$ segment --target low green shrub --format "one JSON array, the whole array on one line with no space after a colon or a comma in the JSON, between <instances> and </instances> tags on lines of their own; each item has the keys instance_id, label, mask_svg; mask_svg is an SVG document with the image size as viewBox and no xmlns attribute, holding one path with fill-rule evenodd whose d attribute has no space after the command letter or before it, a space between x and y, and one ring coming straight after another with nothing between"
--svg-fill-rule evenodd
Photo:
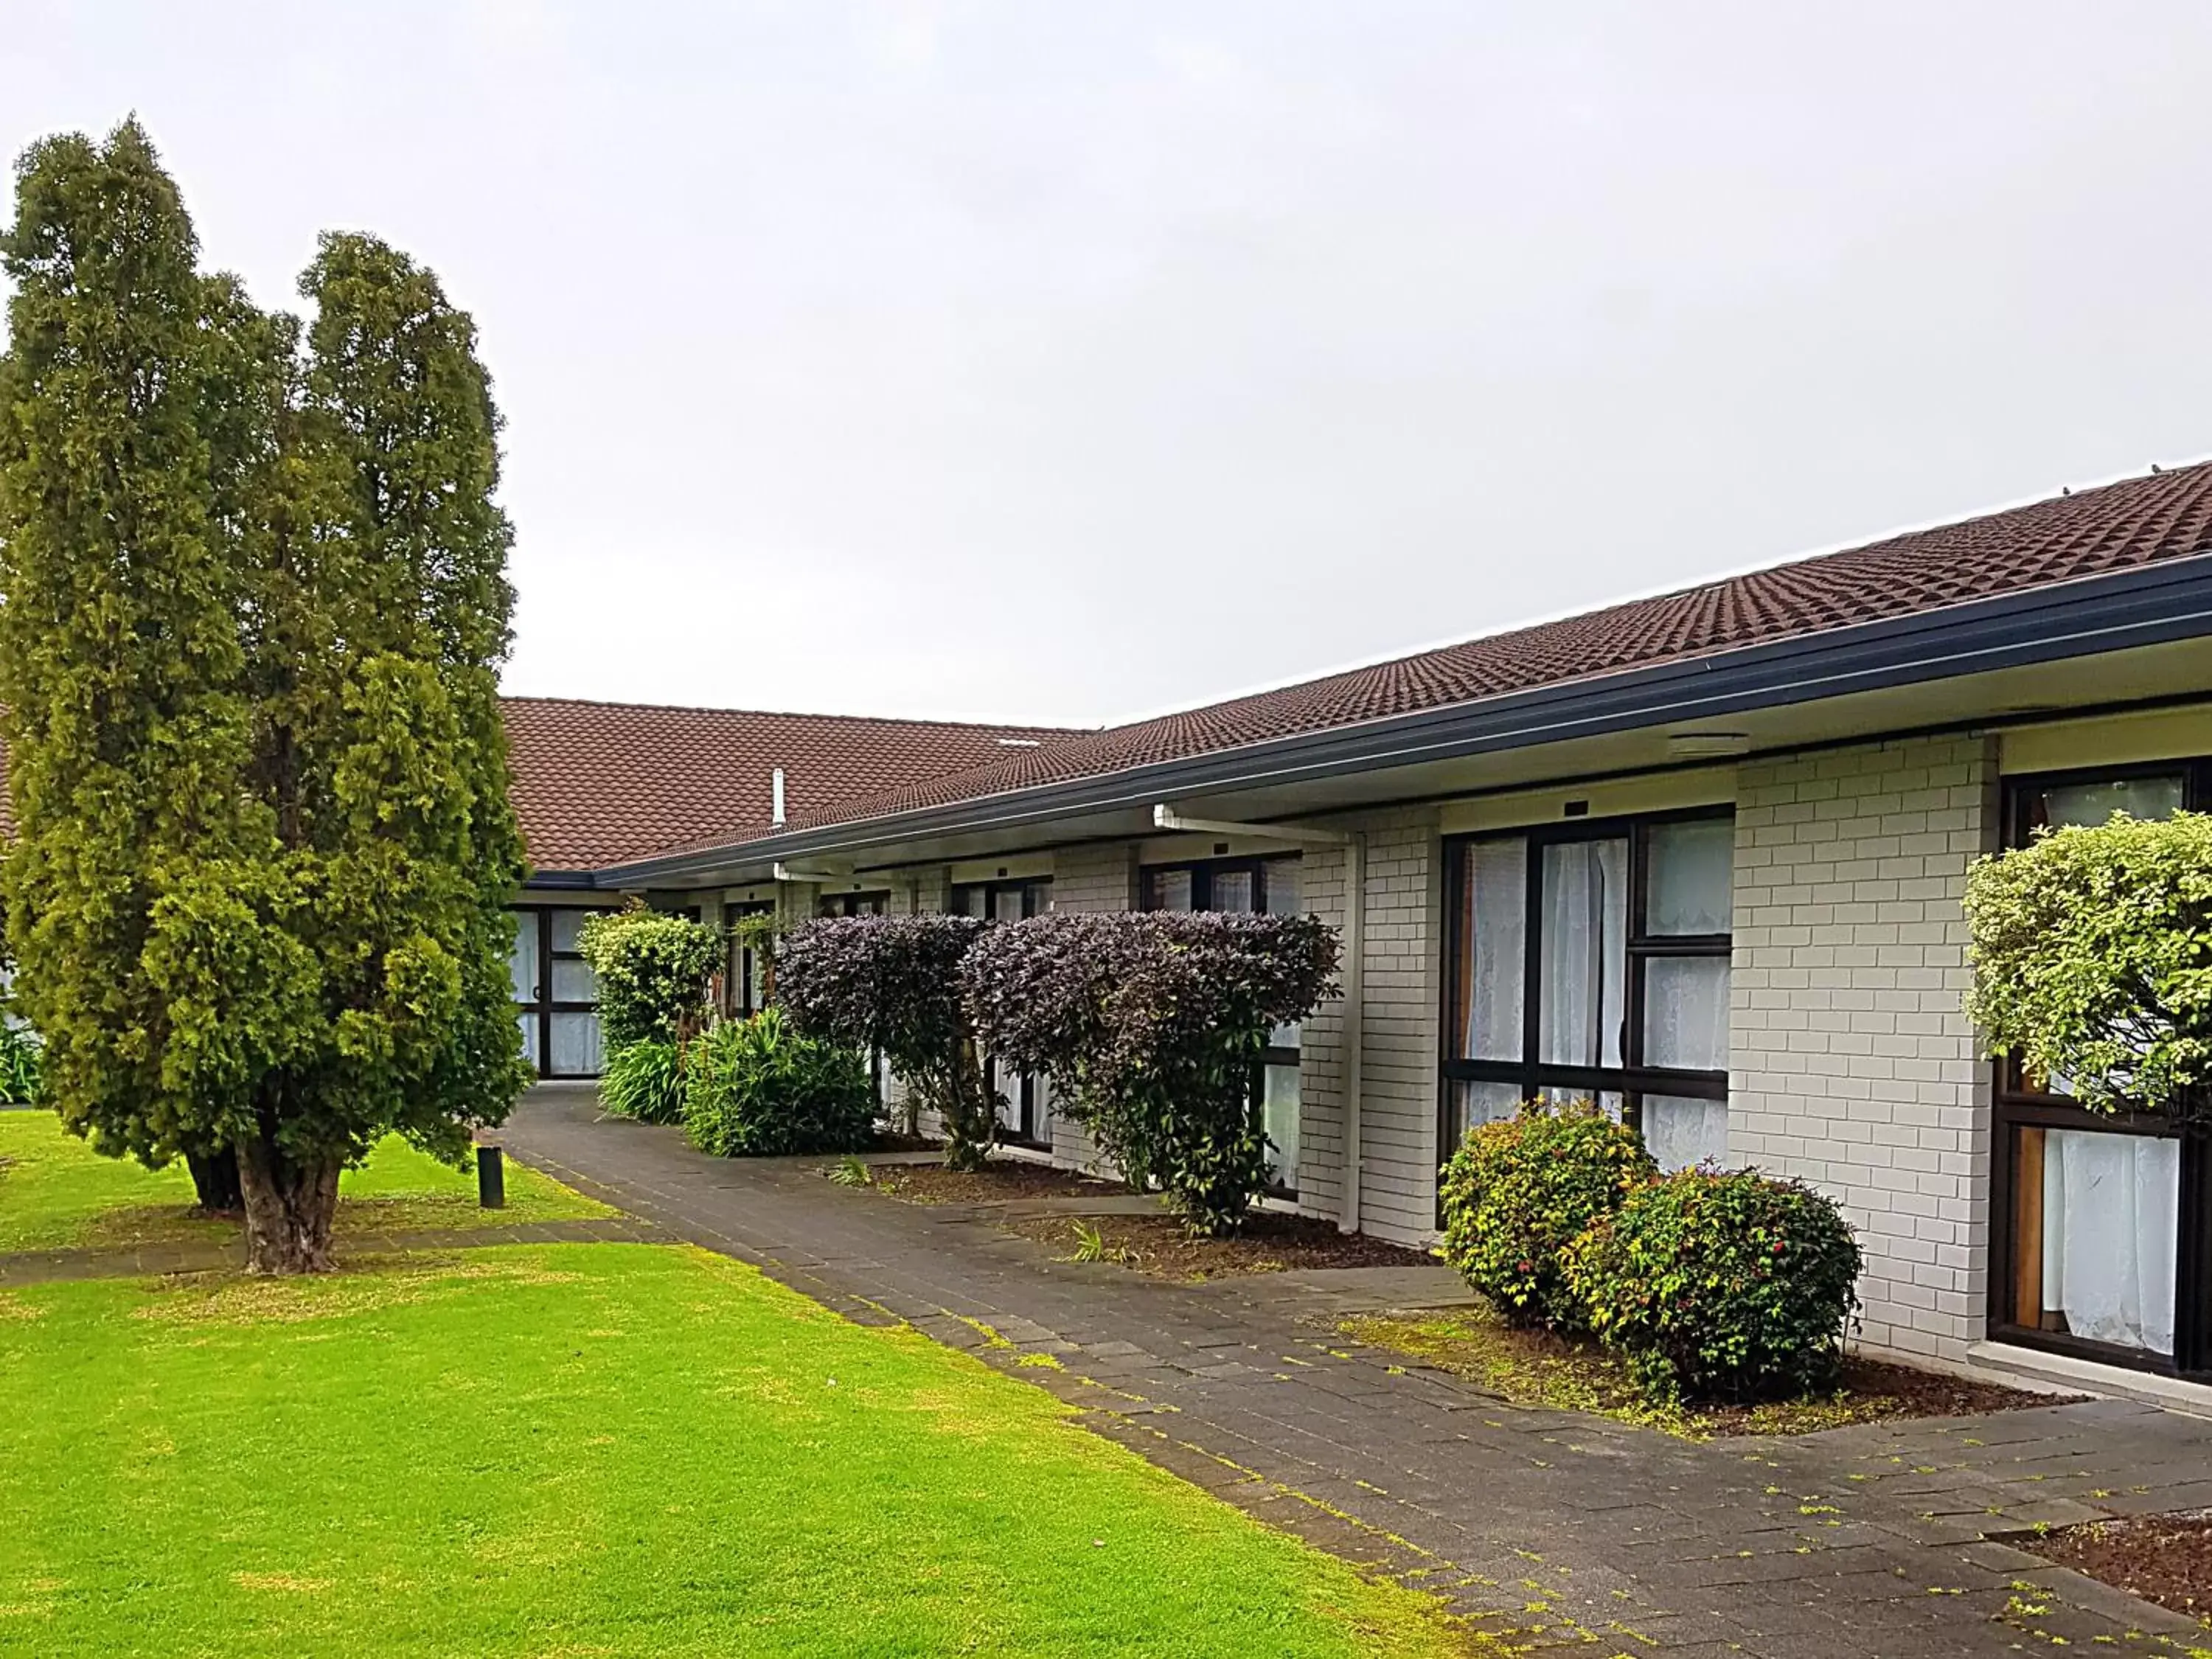
<instances>
[{"instance_id":1,"label":"low green shrub","mask_svg":"<svg viewBox=\"0 0 2212 1659\"><path fill-rule=\"evenodd\" d=\"M1443 1253L1449 1262L1514 1324L1577 1329L1584 1323L1562 1272L1564 1249L1592 1222L1618 1208L1630 1192L1656 1176L1656 1166L1634 1131L1607 1118L1586 1102L1563 1108L1525 1107L1519 1116L1477 1127L1468 1135L1444 1169L1439 1191L1443 1218Z\"/></svg>"},{"instance_id":2,"label":"low green shrub","mask_svg":"<svg viewBox=\"0 0 2212 1659\"><path fill-rule=\"evenodd\" d=\"M43 1052L38 1038L27 1026L12 1023L0 1023L0 1102L19 1104L34 1104L40 1098L43 1077Z\"/></svg>"},{"instance_id":3,"label":"low green shrub","mask_svg":"<svg viewBox=\"0 0 2212 1659\"><path fill-rule=\"evenodd\" d=\"M851 1152L869 1144L878 1107L866 1057L851 1049L799 1035L774 1006L749 1020L724 1022L693 1041L686 1051L683 1120L689 1137L699 1150L719 1156L776 1156Z\"/></svg>"},{"instance_id":4,"label":"low green shrub","mask_svg":"<svg viewBox=\"0 0 2212 1659\"><path fill-rule=\"evenodd\" d=\"M1737 1400L1797 1395L1834 1385L1847 1322L1858 1304L1855 1287L1862 1263L1860 1247L1834 1201L1797 1182L1771 1178L1753 1171L1688 1170L1641 1187L1613 1214L1600 1218L1566 1253L1565 1276L1595 1335L1628 1357L1640 1386L1655 1399L1711 1398Z\"/></svg>"},{"instance_id":5,"label":"low green shrub","mask_svg":"<svg viewBox=\"0 0 2212 1659\"><path fill-rule=\"evenodd\" d=\"M616 1048L606 1060L599 1083L602 1103L610 1114L654 1124L679 1122L684 1115L683 1054L676 1042L641 1039Z\"/></svg>"}]
</instances>

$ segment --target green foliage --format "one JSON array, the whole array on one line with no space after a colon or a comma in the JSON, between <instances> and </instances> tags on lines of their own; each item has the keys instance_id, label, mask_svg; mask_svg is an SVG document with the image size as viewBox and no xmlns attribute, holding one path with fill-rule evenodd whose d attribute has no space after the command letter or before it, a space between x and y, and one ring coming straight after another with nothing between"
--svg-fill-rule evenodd
<instances>
[{"instance_id":1,"label":"green foliage","mask_svg":"<svg viewBox=\"0 0 2212 1659\"><path fill-rule=\"evenodd\" d=\"M611 1115L656 1124L680 1122L684 1114L684 1053L675 1042L641 1038L625 1044L608 1054L599 1086L603 1107Z\"/></svg>"},{"instance_id":2,"label":"green foliage","mask_svg":"<svg viewBox=\"0 0 2212 1659\"><path fill-rule=\"evenodd\" d=\"M1164 1188L1191 1232L1217 1236L1234 1231L1269 1179L1267 1148L1252 1095L1272 1027L1305 1018L1331 990L1338 950L1334 931L1310 916L1153 913L1049 915L989 929L961 966L965 997L979 1033L1002 1064L1051 1074L1066 1106L1133 1184Z\"/></svg>"},{"instance_id":3,"label":"green foliage","mask_svg":"<svg viewBox=\"0 0 2212 1659\"><path fill-rule=\"evenodd\" d=\"M842 1152L865 1147L872 1135L877 1106L866 1060L849 1048L802 1035L773 1006L748 1020L722 1022L689 1044L685 1057L684 1122L693 1146L717 1156L776 1156Z\"/></svg>"},{"instance_id":4,"label":"green foliage","mask_svg":"<svg viewBox=\"0 0 2212 1659\"><path fill-rule=\"evenodd\" d=\"M2038 837L2031 845L1978 861L1969 872L1966 902L1975 977L1966 1006L1996 1050L2016 1050L2031 1073L2063 1078L2079 1103L2094 1109L2168 1109L2190 1103L2212 1077L2212 816L2185 813L2149 823L2118 814L2103 826L2065 828Z\"/></svg>"},{"instance_id":5,"label":"green foliage","mask_svg":"<svg viewBox=\"0 0 2212 1659\"><path fill-rule=\"evenodd\" d=\"M1641 1186L1612 1215L1601 1218L1565 1252L1565 1279L1595 1335L1627 1355L1638 1382L1657 1401L1705 1396L1738 1400L1794 1395L1834 1385L1847 1322L1858 1304L1855 1286L1863 1263L1859 1246L1836 1203L1803 1184L1743 1171L1690 1170Z\"/></svg>"},{"instance_id":6,"label":"green foliage","mask_svg":"<svg viewBox=\"0 0 2212 1659\"><path fill-rule=\"evenodd\" d=\"M705 1023L710 978L724 966L725 939L715 928L679 915L634 907L587 917L578 932L578 950L596 975L599 1018L605 1042L613 1051L638 1042L678 1042Z\"/></svg>"},{"instance_id":7,"label":"green foliage","mask_svg":"<svg viewBox=\"0 0 2212 1659\"><path fill-rule=\"evenodd\" d=\"M937 1113L947 1139L946 1164L963 1170L981 1167L996 1137L999 1120L961 994L960 964L988 923L956 915L835 918L806 922L784 938L777 963L776 998L798 1028L827 1041L881 1053L921 1108Z\"/></svg>"},{"instance_id":8,"label":"green foliage","mask_svg":"<svg viewBox=\"0 0 2212 1659\"><path fill-rule=\"evenodd\" d=\"M1615 1211L1632 1190L1650 1181L1658 1170L1638 1134L1585 1103L1558 1109L1531 1103L1516 1118L1480 1125L1466 1136L1442 1173L1443 1255L1513 1323L1561 1329L1580 1328L1583 1315L1563 1276L1565 1249L1594 1221Z\"/></svg>"},{"instance_id":9,"label":"green foliage","mask_svg":"<svg viewBox=\"0 0 2212 1659\"><path fill-rule=\"evenodd\" d=\"M43 1085L43 1054L36 1036L27 1026L0 1018L0 1103L29 1105L40 1102Z\"/></svg>"},{"instance_id":10,"label":"green foliage","mask_svg":"<svg viewBox=\"0 0 2212 1659\"><path fill-rule=\"evenodd\" d=\"M19 163L15 220L0 238L0 260L13 286L0 399L0 714L18 834L3 870L8 934L20 962L17 996L46 1043L46 1092L65 1121L104 1150L154 1163L228 1146L239 1155L254 1267L283 1271L325 1266L337 1171L392 1129L447 1158L465 1157L471 1127L499 1121L526 1080L507 988L508 898L523 873L495 679L509 640L508 524L495 504L497 420L468 317L448 304L434 276L371 236L326 235L301 289L317 308L311 327L256 310L234 279L201 276L191 222L142 129L127 123L103 146L74 135L36 144Z\"/></svg>"},{"instance_id":11,"label":"green foliage","mask_svg":"<svg viewBox=\"0 0 2212 1659\"><path fill-rule=\"evenodd\" d=\"M856 1154L848 1153L827 1170L827 1177L832 1183L848 1188L866 1188L873 1184L872 1173L867 1164Z\"/></svg>"}]
</instances>

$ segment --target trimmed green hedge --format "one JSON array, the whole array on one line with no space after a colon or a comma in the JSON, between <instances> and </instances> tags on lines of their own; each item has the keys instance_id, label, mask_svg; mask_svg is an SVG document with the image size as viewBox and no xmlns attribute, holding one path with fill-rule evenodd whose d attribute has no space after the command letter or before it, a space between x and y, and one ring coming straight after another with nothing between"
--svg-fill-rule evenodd
<instances>
[{"instance_id":1,"label":"trimmed green hedge","mask_svg":"<svg viewBox=\"0 0 2212 1659\"><path fill-rule=\"evenodd\" d=\"M1553 1109L1530 1103L1515 1118L1481 1125L1468 1133L1442 1173L1440 1192L1443 1219L1443 1253L1451 1265L1515 1323L1569 1330L1583 1328L1586 1322L1564 1278L1561 1258L1566 1247L1593 1222L1618 1208L1631 1191L1652 1179L1657 1169L1635 1131L1608 1119L1586 1102Z\"/></svg>"},{"instance_id":2,"label":"trimmed green hedge","mask_svg":"<svg viewBox=\"0 0 2212 1659\"><path fill-rule=\"evenodd\" d=\"M861 1150L871 1142L878 1105L866 1058L852 1049L800 1036L773 1006L749 1020L723 1022L693 1041L686 1050L683 1121L694 1146L718 1156L777 1156Z\"/></svg>"},{"instance_id":3,"label":"trimmed green hedge","mask_svg":"<svg viewBox=\"0 0 2212 1659\"><path fill-rule=\"evenodd\" d=\"M1834 1201L1799 1182L1770 1178L1751 1170L1723 1172L1691 1169L1641 1187L1567 1248L1565 1279L1597 1336L1629 1356L1640 1384L1655 1397L1712 1396L1739 1399L1796 1394L1832 1387L1837 1379L1846 1324L1858 1304L1855 1286L1863 1260L1853 1233Z\"/></svg>"}]
</instances>

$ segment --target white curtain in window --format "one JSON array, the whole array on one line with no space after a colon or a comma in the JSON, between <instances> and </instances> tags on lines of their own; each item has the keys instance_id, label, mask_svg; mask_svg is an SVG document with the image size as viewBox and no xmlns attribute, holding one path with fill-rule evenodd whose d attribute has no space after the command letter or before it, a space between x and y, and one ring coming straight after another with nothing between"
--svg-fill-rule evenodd
<instances>
[{"instance_id":1,"label":"white curtain in window","mask_svg":"<svg viewBox=\"0 0 2212 1659\"><path fill-rule=\"evenodd\" d=\"M1279 1065L1265 1066L1262 1097L1262 1127L1271 1146L1270 1158L1278 1184L1294 1189L1298 1186L1300 1097L1300 1075L1297 1066Z\"/></svg>"},{"instance_id":2,"label":"white curtain in window","mask_svg":"<svg viewBox=\"0 0 2212 1659\"><path fill-rule=\"evenodd\" d=\"M1663 1170L1671 1173L1710 1161L1724 1166L1728 1158L1728 1109L1725 1102L1687 1097L1648 1095L1642 1101L1642 1133L1647 1149Z\"/></svg>"},{"instance_id":3,"label":"white curtain in window","mask_svg":"<svg viewBox=\"0 0 2212 1659\"><path fill-rule=\"evenodd\" d=\"M1624 839L1558 844L1545 848L1539 1059L1547 1063L1616 1067L1623 1064L1621 1042L1626 972L1627 843Z\"/></svg>"},{"instance_id":4,"label":"white curtain in window","mask_svg":"<svg viewBox=\"0 0 2212 1659\"><path fill-rule=\"evenodd\" d=\"M2179 1142L2172 1139L2053 1129L2046 1133L2044 1170L2043 1297L2045 1310L2063 1314L2066 1329L2076 1336L2162 1353L2172 1352L2178 1238Z\"/></svg>"},{"instance_id":5,"label":"white curtain in window","mask_svg":"<svg viewBox=\"0 0 2212 1659\"><path fill-rule=\"evenodd\" d=\"M554 1012L550 1017L551 1054L549 1070L552 1074L572 1076L597 1075L601 1069L601 1038L599 1016L593 1012Z\"/></svg>"},{"instance_id":6,"label":"white curtain in window","mask_svg":"<svg viewBox=\"0 0 2212 1659\"><path fill-rule=\"evenodd\" d=\"M538 957L539 928L538 912L524 911L517 915L517 933L510 955L510 973L514 1001L534 1004L538 999L540 979Z\"/></svg>"},{"instance_id":7,"label":"white curtain in window","mask_svg":"<svg viewBox=\"0 0 2212 1659\"><path fill-rule=\"evenodd\" d=\"M1648 834L1646 930L1651 935L1691 935L1726 933L1732 926L1732 875L1735 828L1731 818L1685 820L1653 825Z\"/></svg>"},{"instance_id":8,"label":"white curtain in window","mask_svg":"<svg viewBox=\"0 0 2212 1659\"><path fill-rule=\"evenodd\" d=\"M1463 1080L1455 1085L1457 1109L1462 1129L1470 1129L1484 1123L1508 1119L1516 1115L1522 1101L1522 1091L1518 1085L1491 1081Z\"/></svg>"},{"instance_id":9,"label":"white curtain in window","mask_svg":"<svg viewBox=\"0 0 2212 1659\"><path fill-rule=\"evenodd\" d=\"M1728 1064L1730 963L1726 957L1652 957L1646 958L1644 975L1644 1061L1651 1066L1693 1070L1723 1071Z\"/></svg>"},{"instance_id":10,"label":"white curtain in window","mask_svg":"<svg viewBox=\"0 0 2212 1659\"><path fill-rule=\"evenodd\" d=\"M1468 848L1468 880L1471 884L1470 938L1461 945L1474 952L1467 981L1468 1002L1462 1025L1465 1058L1520 1061L1522 1056L1526 933L1528 843L1522 839L1478 842Z\"/></svg>"}]
</instances>

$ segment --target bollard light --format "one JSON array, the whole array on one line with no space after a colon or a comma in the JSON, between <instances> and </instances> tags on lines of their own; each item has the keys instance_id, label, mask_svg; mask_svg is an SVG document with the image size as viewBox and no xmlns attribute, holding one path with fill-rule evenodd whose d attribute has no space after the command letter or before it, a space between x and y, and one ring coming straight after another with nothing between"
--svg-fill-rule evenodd
<instances>
[{"instance_id":1,"label":"bollard light","mask_svg":"<svg viewBox=\"0 0 2212 1659\"><path fill-rule=\"evenodd\" d=\"M481 1146L475 1150L478 1180L480 1207L487 1209L503 1209L505 1201L502 1148L496 1146Z\"/></svg>"}]
</instances>

